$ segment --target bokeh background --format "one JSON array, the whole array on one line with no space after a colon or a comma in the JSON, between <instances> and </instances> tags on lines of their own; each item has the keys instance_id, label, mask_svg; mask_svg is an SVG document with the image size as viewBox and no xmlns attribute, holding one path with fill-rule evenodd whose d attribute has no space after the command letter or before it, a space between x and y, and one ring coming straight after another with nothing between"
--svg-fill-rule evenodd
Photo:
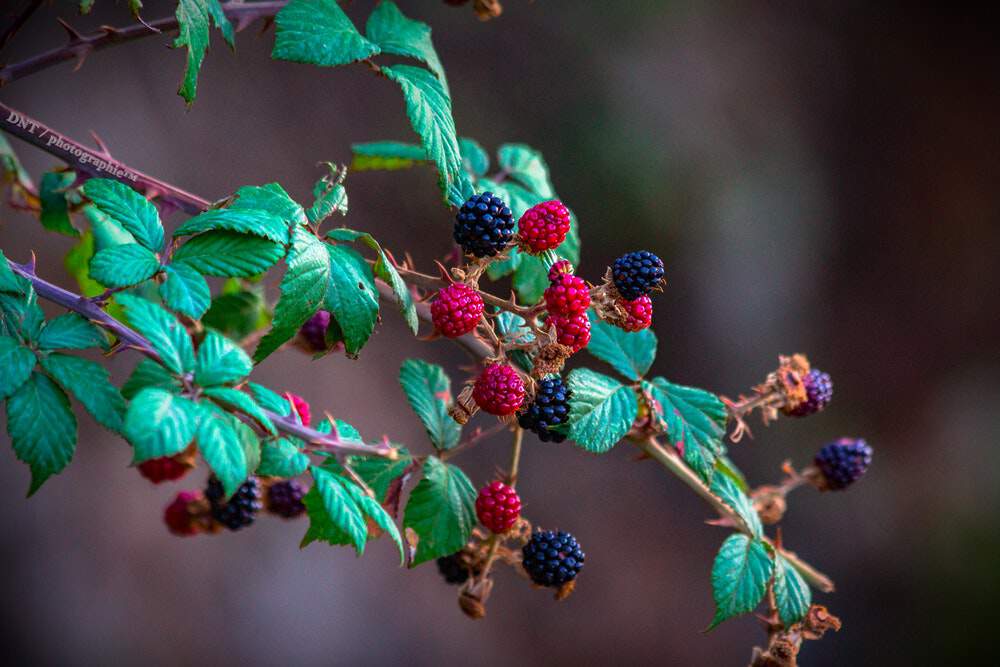
<instances>
[{"instance_id":1,"label":"bokeh background","mask_svg":"<svg viewBox=\"0 0 1000 667\"><path fill-rule=\"evenodd\" d=\"M732 396L763 378L781 353L804 351L836 381L833 407L807 420L782 420L731 451L754 482L774 481L785 457L803 466L823 442L841 435L864 435L877 451L869 476L843 495L796 491L783 527L786 543L837 580L837 594L815 596L845 620L843 630L803 649L807 665L990 664L988 638L1000 583L998 404L1000 400L998 117L1000 98L994 21L965 11L855 2L790 3L588 2L507 0L502 19L480 24L469 10L430 0L399 3L407 14L430 22L451 83L458 130L490 147L517 140L543 150L559 193L580 215L584 273L595 280L622 251L649 247L667 260L669 286L655 302L659 353L654 372ZM171 538L160 523L161 509L178 489L203 484L203 469L177 485L154 487L129 468L129 448L81 414L81 441L73 464L27 501L28 470L16 461L2 429L0 504L3 650L18 664L523 664L743 665L764 635L749 617L702 634L712 615L709 564L725 533L701 522L710 515L700 500L652 464L635 463L626 444L601 457L529 439L520 485L532 521L573 531L587 548L588 563L575 596L561 605L502 571L484 621L466 621L432 564L410 572L398 569L390 542L374 542L361 560L346 548L297 547L306 525L267 517L242 533L192 539ZM348 162L352 141L411 138L398 89L357 66L329 70L268 60L273 35L257 36L257 26L240 34L234 56L214 33L192 110L174 94L184 61L163 36L93 54L78 72L64 64L0 89L1 100L80 140L95 130L121 161L214 200L243 185L277 181L305 201L323 160ZM254 373L264 384L297 392L373 437L385 434L422 452L427 445L395 379L402 359L417 355L446 365L457 384L461 357L446 342L419 344L389 312L359 362L333 356L314 363L294 350L273 356ZM408 250L423 267L450 250L450 214L439 204L432 170L349 175L350 226L370 231L397 254ZM130 21L124 3L99 0L92 16L77 18L70 2L46 3L2 55L11 62L62 42L57 14L82 29ZM45 277L70 285L60 261L72 241L42 232L36 220L4 207L0 243L8 256L24 260L34 248ZM476 483L485 482L509 449L501 436L458 459ZM36 179L55 159L12 138ZM355 0L347 10L361 24L374 2ZM170 14L171 3L148 0L145 18ZM117 378L124 378L136 360L123 354L112 363Z\"/></svg>"}]
</instances>

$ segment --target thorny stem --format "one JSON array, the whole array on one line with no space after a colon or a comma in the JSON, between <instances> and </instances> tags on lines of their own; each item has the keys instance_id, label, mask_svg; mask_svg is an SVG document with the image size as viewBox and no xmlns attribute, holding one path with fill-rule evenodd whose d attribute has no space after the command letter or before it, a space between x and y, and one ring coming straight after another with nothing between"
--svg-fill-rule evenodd
<instances>
[{"instance_id":1,"label":"thorny stem","mask_svg":"<svg viewBox=\"0 0 1000 667\"><path fill-rule=\"evenodd\" d=\"M494 425L487 429L478 429L453 448L442 452L439 457L443 461L447 461L462 452L473 447L480 442L489 438L507 428L507 424L498 420Z\"/></svg>"}]
</instances>

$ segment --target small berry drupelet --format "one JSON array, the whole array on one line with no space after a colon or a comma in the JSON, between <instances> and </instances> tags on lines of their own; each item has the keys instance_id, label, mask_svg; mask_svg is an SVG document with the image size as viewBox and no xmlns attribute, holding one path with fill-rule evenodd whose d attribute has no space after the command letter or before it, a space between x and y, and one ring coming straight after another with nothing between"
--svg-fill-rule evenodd
<instances>
[{"instance_id":1,"label":"small berry drupelet","mask_svg":"<svg viewBox=\"0 0 1000 667\"><path fill-rule=\"evenodd\" d=\"M469 333L475 329L481 318L484 311L484 304L480 295L474 288L462 283L453 283L439 290L436 299L431 305L432 320L436 330L446 337L451 338L456 338Z\"/></svg>"},{"instance_id":2,"label":"small berry drupelet","mask_svg":"<svg viewBox=\"0 0 1000 667\"><path fill-rule=\"evenodd\" d=\"M288 392L288 398L290 399L291 407L298 416L302 424L307 427L311 425L311 409L309 404L303 397Z\"/></svg>"},{"instance_id":3,"label":"small berry drupelet","mask_svg":"<svg viewBox=\"0 0 1000 667\"><path fill-rule=\"evenodd\" d=\"M482 525L495 534L503 534L509 531L519 518L522 505L519 496L513 488L499 481L495 481L479 490L475 505L477 517Z\"/></svg>"},{"instance_id":4,"label":"small berry drupelet","mask_svg":"<svg viewBox=\"0 0 1000 667\"><path fill-rule=\"evenodd\" d=\"M513 238L515 226L511 210L502 199L488 191L471 197L464 203L456 217L453 236L456 243L460 245L465 252L480 258L495 255L504 250Z\"/></svg>"},{"instance_id":5,"label":"small berry drupelet","mask_svg":"<svg viewBox=\"0 0 1000 667\"><path fill-rule=\"evenodd\" d=\"M584 566L585 555L574 537L569 533L561 531L538 531L533 533L529 541L522 549L523 558L522 563L525 570L536 584L557 588L574 579Z\"/></svg>"},{"instance_id":6,"label":"small berry drupelet","mask_svg":"<svg viewBox=\"0 0 1000 667\"><path fill-rule=\"evenodd\" d=\"M564 442L566 435L549 430L566 422L568 418L571 393L562 378L558 376L545 377L539 381L534 400L528 408L519 415L519 425L523 428L535 432L543 442Z\"/></svg>"},{"instance_id":7,"label":"small berry drupelet","mask_svg":"<svg viewBox=\"0 0 1000 667\"><path fill-rule=\"evenodd\" d=\"M873 449L862 439L846 438L841 438L824 446L816 456L814 462L822 474L826 487L831 490L840 490L844 489L862 477L870 465L872 460Z\"/></svg>"},{"instance_id":8,"label":"small berry drupelet","mask_svg":"<svg viewBox=\"0 0 1000 667\"><path fill-rule=\"evenodd\" d=\"M436 559L438 570L448 584L459 585L464 583L469 579L470 571L465 565L462 558L462 552L457 552L453 554Z\"/></svg>"},{"instance_id":9,"label":"small berry drupelet","mask_svg":"<svg viewBox=\"0 0 1000 667\"><path fill-rule=\"evenodd\" d=\"M664 272L664 265L661 259L648 251L634 251L619 257L612 266L612 276L615 287L623 299L631 301L648 294L662 283Z\"/></svg>"},{"instance_id":10,"label":"small berry drupelet","mask_svg":"<svg viewBox=\"0 0 1000 667\"><path fill-rule=\"evenodd\" d=\"M575 272L571 262L564 260L559 260L552 264L548 272L547 277L550 282L555 281L558 276L562 274L571 274Z\"/></svg>"},{"instance_id":11,"label":"small berry drupelet","mask_svg":"<svg viewBox=\"0 0 1000 667\"><path fill-rule=\"evenodd\" d=\"M817 369L812 369L802 378L807 396L805 401L796 405L793 409L783 410L789 416L801 417L811 415L824 409L832 399L833 391L832 380L828 374Z\"/></svg>"},{"instance_id":12,"label":"small berry drupelet","mask_svg":"<svg viewBox=\"0 0 1000 667\"><path fill-rule=\"evenodd\" d=\"M190 510L191 504L201 500L202 496L199 491L180 491L173 501L164 510L164 522L171 534L182 536L188 536L196 534L198 530L194 515Z\"/></svg>"},{"instance_id":13,"label":"small berry drupelet","mask_svg":"<svg viewBox=\"0 0 1000 667\"><path fill-rule=\"evenodd\" d=\"M261 509L260 490L257 478L252 476L247 479L227 502L224 499L224 491L221 482L214 476L209 479L205 495L210 501L212 518L230 530L236 531L253 523L257 512Z\"/></svg>"},{"instance_id":14,"label":"small berry drupelet","mask_svg":"<svg viewBox=\"0 0 1000 667\"><path fill-rule=\"evenodd\" d=\"M551 280L550 285L544 292L544 298L548 312L555 316L571 317L585 312L590 305L591 299L588 285L583 279L570 273L558 273Z\"/></svg>"},{"instance_id":15,"label":"small berry drupelet","mask_svg":"<svg viewBox=\"0 0 1000 667\"><path fill-rule=\"evenodd\" d=\"M643 295L637 299L630 301L621 300L620 304L625 310L626 314L626 318L620 327L627 332L636 332L647 328L651 325L652 319L652 302L649 296Z\"/></svg>"},{"instance_id":16,"label":"small berry drupelet","mask_svg":"<svg viewBox=\"0 0 1000 667\"><path fill-rule=\"evenodd\" d=\"M293 480L284 480L272 483L267 490L266 507L268 512L286 518L295 518L305 512L306 508L302 500L304 495L304 489L299 483Z\"/></svg>"},{"instance_id":17,"label":"small berry drupelet","mask_svg":"<svg viewBox=\"0 0 1000 667\"><path fill-rule=\"evenodd\" d=\"M570 212L559 199L540 203L527 210L520 218L518 224L518 232L523 247L533 253L540 253L546 250L553 249L562 244L565 239L570 227Z\"/></svg>"},{"instance_id":18,"label":"small berry drupelet","mask_svg":"<svg viewBox=\"0 0 1000 667\"><path fill-rule=\"evenodd\" d=\"M557 342L570 348L575 353L587 346L591 336L591 323L586 313L582 313L569 317L561 317L557 316L553 318L557 336Z\"/></svg>"},{"instance_id":19,"label":"small berry drupelet","mask_svg":"<svg viewBox=\"0 0 1000 667\"><path fill-rule=\"evenodd\" d=\"M328 348L326 337L326 333L331 321L331 312L324 310L319 310L308 320L303 324L299 331L302 338L308 346L311 351L317 353L326 352Z\"/></svg>"},{"instance_id":20,"label":"small berry drupelet","mask_svg":"<svg viewBox=\"0 0 1000 667\"><path fill-rule=\"evenodd\" d=\"M512 414L522 407L525 396L525 387L523 381L514 368L508 364L490 363L484 370L475 382L472 395L474 401L485 412L498 416L503 416Z\"/></svg>"},{"instance_id":21,"label":"small berry drupelet","mask_svg":"<svg viewBox=\"0 0 1000 667\"><path fill-rule=\"evenodd\" d=\"M139 472L142 476L155 484L159 484L165 481L171 481L179 479L185 475L193 466L180 461L173 457L162 457L147 460L137 466Z\"/></svg>"}]
</instances>

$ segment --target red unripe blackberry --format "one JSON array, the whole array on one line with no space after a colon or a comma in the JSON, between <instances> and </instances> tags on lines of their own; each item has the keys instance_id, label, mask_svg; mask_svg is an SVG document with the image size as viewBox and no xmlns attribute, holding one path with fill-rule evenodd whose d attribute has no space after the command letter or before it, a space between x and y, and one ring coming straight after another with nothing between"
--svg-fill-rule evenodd
<instances>
[{"instance_id":1,"label":"red unripe blackberry","mask_svg":"<svg viewBox=\"0 0 1000 667\"><path fill-rule=\"evenodd\" d=\"M171 481L180 479L193 467L187 463L182 462L173 457L161 457L147 460L137 466L139 472L142 476L155 484L159 484L165 481Z\"/></svg>"},{"instance_id":2,"label":"red unripe blackberry","mask_svg":"<svg viewBox=\"0 0 1000 667\"><path fill-rule=\"evenodd\" d=\"M165 509L164 514L164 522L171 533L180 536L188 536L196 534L198 530L194 514L190 510L191 504L202 500L202 495L196 491L181 491Z\"/></svg>"},{"instance_id":3,"label":"red unripe blackberry","mask_svg":"<svg viewBox=\"0 0 1000 667\"><path fill-rule=\"evenodd\" d=\"M575 353L587 346L591 336L591 323L586 313L582 313L569 317L561 317L557 316L553 318L557 336L557 342L570 348Z\"/></svg>"},{"instance_id":4,"label":"red unripe blackberry","mask_svg":"<svg viewBox=\"0 0 1000 667\"><path fill-rule=\"evenodd\" d=\"M546 308L551 315L569 317L585 312L590 305L591 300L589 288L583 279L569 273L558 273L544 292Z\"/></svg>"},{"instance_id":5,"label":"red unripe blackberry","mask_svg":"<svg viewBox=\"0 0 1000 667\"><path fill-rule=\"evenodd\" d=\"M301 397L295 394L289 392L287 395L290 400L291 406L293 410L298 416L301 422L305 426L311 426L311 411L309 403Z\"/></svg>"},{"instance_id":6,"label":"red unripe blackberry","mask_svg":"<svg viewBox=\"0 0 1000 667\"><path fill-rule=\"evenodd\" d=\"M484 311L484 304L480 295L474 288L462 283L453 283L439 290L436 299L431 305L432 320L436 330L448 338L456 338L474 331Z\"/></svg>"},{"instance_id":7,"label":"red unripe blackberry","mask_svg":"<svg viewBox=\"0 0 1000 667\"><path fill-rule=\"evenodd\" d=\"M619 304L626 310L626 320L621 324L621 328L628 332L636 332L647 328L651 325L652 319L652 303L649 296L644 295L631 301L620 300Z\"/></svg>"},{"instance_id":8,"label":"red unripe blackberry","mask_svg":"<svg viewBox=\"0 0 1000 667\"><path fill-rule=\"evenodd\" d=\"M499 481L495 481L480 490L475 503L477 518L487 529L496 534L503 534L509 531L518 520L522 506L520 498L514 489Z\"/></svg>"},{"instance_id":9,"label":"red unripe blackberry","mask_svg":"<svg viewBox=\"0 0 1000 667\"><path fill-rule=\"evenodd\" d=\"M571 262L563 259L552 264L547 275L549 281L551 282L555 280L557 276L564 273L571 274L575 272Z\"/></svg>"},{"instance_id":10,"label":"red unripe blackberry","mask_svg":"<svg viewBox=\"0 0 1000 667\"><path fill-rule=\"evenodd\" d=\"M806 391L807 399L793 408L784 410L786 415L798 417L808 416L823 410L828 405L832 398L833 390L832 380L828 374L817 369L811 369L802 379Z\"/></svg>"},{"instance_id":11,"label":"red unripe blackberry","mask_svg":"<svg viewBox=\"0 0 1000 667\"><path fill-rule=\"evenodd\" d=\"M472 395L475 402L482 410L493 415L502 416L513 414L522 406L525 396L525 388L522 380L513 367L507 364L491 363L484 370L476 381Z\"/></svg>"},{"instance_id":12,"label":"red unripe blackberry","mask_svg":"<svg viewBox=\"0 0 1000 667\"><path fill-rule=\"evenodd\" d=\"M518 231L523 245L527 247L532 253L538 253L558 247L565 239L570 227L570 212L560 200L553 200L538 204L527 210L521 217L518 223Z\"/></svg>"}]
</instances>

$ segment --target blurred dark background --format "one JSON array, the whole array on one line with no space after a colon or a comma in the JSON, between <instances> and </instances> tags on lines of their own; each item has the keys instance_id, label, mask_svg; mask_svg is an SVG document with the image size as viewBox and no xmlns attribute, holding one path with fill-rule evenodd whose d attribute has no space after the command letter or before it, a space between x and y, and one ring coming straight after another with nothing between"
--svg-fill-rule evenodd
<instances>
[{"instance_id":1,"label":"blurred dark background","mask_svg":"<svg viewBox=\"0 0 1000 667\"><path fill-rule=\"evenodd\" d=\"M854 2L746 3L507 1L501 19L480 24L469 10L430 0L399 3L406 14L430 22L451 86L458 130L492 149L504 141L522 141L543 150L559 193L580 215L584 274L596 280L614 257L629 249L650 248L667 260L669 287L655 302L659 352L656 373L732 396L764 378L779 353L802 351L835 379L832 408L808 420L782 420L731 449L734 458L757 484L777 480L783 458L804 465L824 442L840 435L864 435L877 452L869 476L842 495L797 491L784 523L785 542L837 580L837 593L815 597L844 619L843 630L803 649L804 665L987 664L1000 584L999 484L1000 321L998 315L1000 96L995 19L965 10ZM28 469L16 461L2 430L2 632L5 651L22 664L611 664L744 665L763 634L752 618L734 619L709 635L701 633L713 614L708 568L725 533L701 522L710 515L700 500L652 464L635 463L627 445L598 458L571 447L528 441L519 486L533 522L574 531L590 556L575 596L561 605L502 571L485 621L466 621L432 565L401 571L389 541L374 542L364 557L323 545L297 549L306 524L266 518L242 533L182 540L168 535L160 520L162 507L178 489L203 484L203 469L179 484L154 487L129 468L130 448L81 414L81 441L72 465L27 502ZM352 141L412 138L397 88L356 66L329 70L268 60L273 35L258 37L256 27L240 33L234 56L214 33L191 111L175 93L185 57L160 36L96 53L75 74L67 63L0 89L0 100L82 141L94 130L121 161L213 200L243 185L280 181L293 196L306 201L322 160L349 162ZM427 444L396 383L397 366L410 355L446 364L457 384L461 356L445 343L420 344L389 311L359 363L334 356L315 363L293 350L272 357L254 373L259 382L297 392L375 438L383 433L422 452ZM408 249L423 267L450 249L450 214L439 203L432 170L349 175L350 226L371 231L398 255ZM77 18L71 2L46 3L3 54L11 63L62 41L57 15L86 30L130 22L125 3L99 0L92 16ZM60 261L72 241L43 232L31 217L3 208L0 241L6 254L23 261L34 248L45 277L70 285ZM486 481L509 449L501 437L458 459L476 484ZM56 160L11 138L36 181ZM149 0L142 15L150 20L173 12L172 3ZM354 0L347 9L361 26L374 2ZM123 379L136 361L122 354L112 364Z\"/></svg>"}]
</instances>

